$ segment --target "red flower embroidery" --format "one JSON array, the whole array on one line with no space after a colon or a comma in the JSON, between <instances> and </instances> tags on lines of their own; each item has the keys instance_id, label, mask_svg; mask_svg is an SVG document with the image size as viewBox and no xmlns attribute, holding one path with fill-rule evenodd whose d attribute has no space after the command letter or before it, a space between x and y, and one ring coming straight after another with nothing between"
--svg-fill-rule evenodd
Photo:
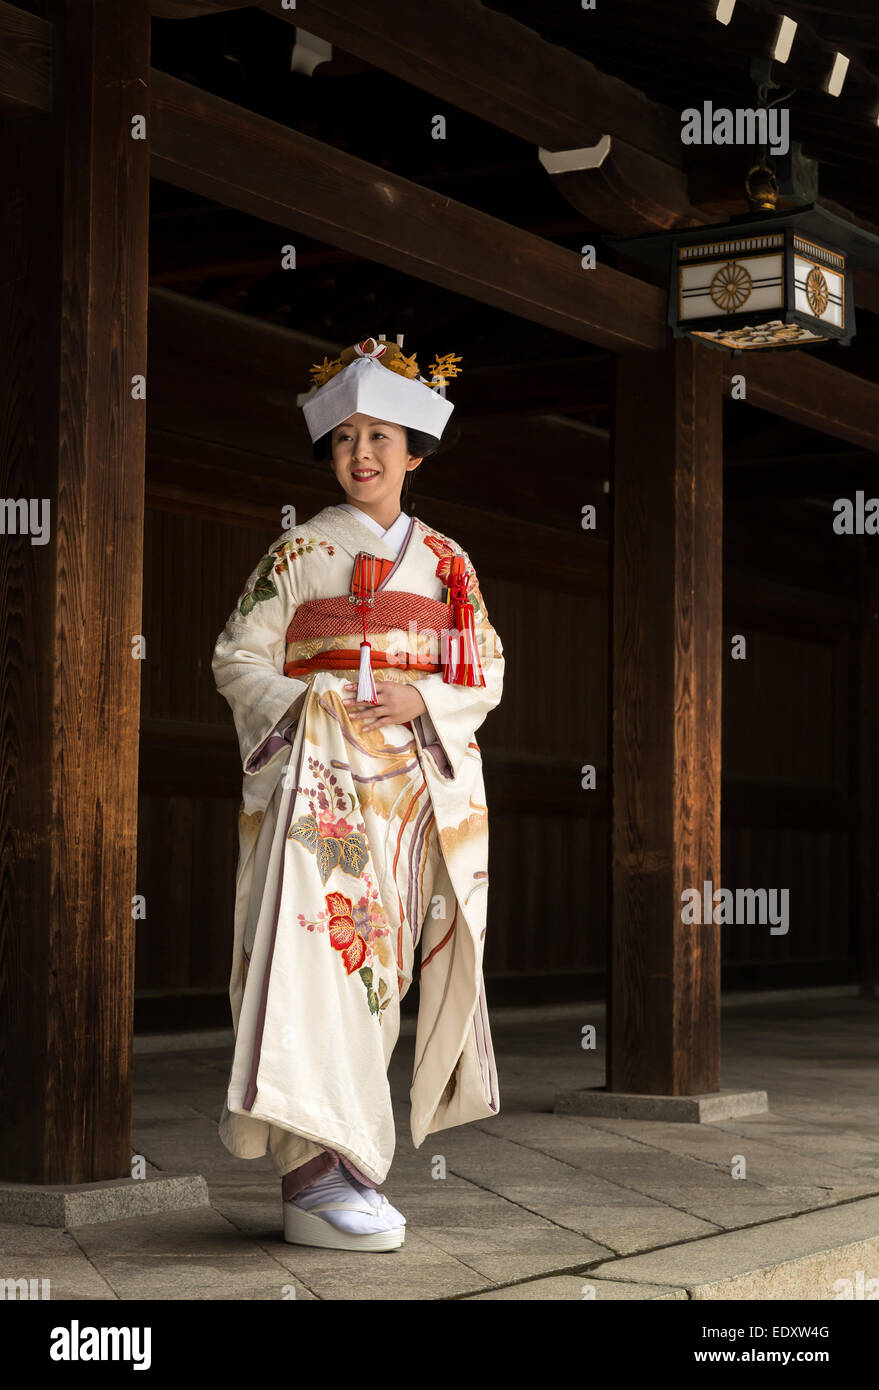
<instances>
[{"instance_id":1,"label":"red flower embroidery","mask_svg":"<svg viewBox=\"0 0 879 1390\"><path fill-rule=\"evenodd\" d=\"M346 972L350 975L362 965L367 953L366 940L357 932L352 914L352 900L337 891L324 896L330 914L328 928L331 945L341 953Z\"/></svg>"},{"instance_id":2,"label":"red flower embroidery","mask_svg":"<svg viewBox=\"0 0 879 1390\"><path fill-rule=\"evenodd\" d=\"M448 581L452 560L458 552L454 548L446 539L434 532L424 537L424 542L439 558L435 573L444 585L448 585ZM466 576L468 594L475 588L475 575L472 569L468 566Z\"/></svg>"}]
</instances>

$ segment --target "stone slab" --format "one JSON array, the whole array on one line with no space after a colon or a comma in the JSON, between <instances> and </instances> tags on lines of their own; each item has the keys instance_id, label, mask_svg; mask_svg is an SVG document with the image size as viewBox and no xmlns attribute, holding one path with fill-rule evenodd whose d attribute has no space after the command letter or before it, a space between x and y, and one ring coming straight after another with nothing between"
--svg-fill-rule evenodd
<instances>
[{"instance_id":1,"label":"stone slab","mask_svg":"<svg viewBox=\"0 0 879 1390\"><path fill-rule=\"evenodd\" d=\"M839 1281L848 1280L854 1297L859 1286L868 1287L870 1279L879 1279L879 1197L873 1197L691 1242L601 1264L593 1272L595 1277L686 1288L690 1300L791 1299L833 1300L845 1295Z\"/></svg>"},{"instance_id":2,"label":"stone slab","mask_svg":"<svg viewBox=\"0 0 879 1390\"><path fill-rule=\"evenodd\" d=\"M687 1096L663 1096L613 1092L597 1087L556 1093L553 1107L554 1113L595 1117L655 1120L693 1124L710 1123L768 1111L768 1096L765 1090L738 1091L730 1090Z\"/></svg>"},{"instance_id":3,"label":"stone slab","mask_svg":"<svg viewBox=\"0 0 879 1390\"><path fill-rule=\"evenodd\" d=\"M74 1254L50 1254L33 1252L25 1255L10 1255L0 1251L0 1302L33 1300L61 1301L74 1300L78 1301L115 1300L118 1296L112 1286L81 1252Z\"/></svg>"},{"instance_id":4,"label":"stone slab","mask_svg":"<svg viewBox=\"0 0 879 1390\"><path fill-rule=\"evenodd\" d=\"M468 1266L425 1240L408 1227L403 1246L391 1251L376 1253L329 1250L283 1242L263 1243L262 1247L321 1300L361 1301L435 1301L455 1298L482 1290L487 1281Z\"/></svg>"},{"instance_id":5,"label":"stone slab","mask_svg":"<svg viewBox=\"0 0 879 1390\"><path fill-rule=\"evenodd\" d=\"M140 1179L122 1178L100 1182L66 1185L37 1185L21 1183L0 1182L0 1223L46 1226L64 1230L75 1227L148 1215L165 1211L177 1211L209 1205L209 1192L204 1178L199 1175L164 1175L150 1175Z\"/></svg>"},{"instance_id":6,"label":"stone slab","mask_svg":"<svg viewBox=\"0 0 879 1390\"><path fill-rule=\"evenodd\" d=\"M590 1275L555 1275L469 1296L465 1301L538 1301L687 1300L686 1290L679 1287L631 1283L595 1278Z\"/></svg>"}]
</instances>

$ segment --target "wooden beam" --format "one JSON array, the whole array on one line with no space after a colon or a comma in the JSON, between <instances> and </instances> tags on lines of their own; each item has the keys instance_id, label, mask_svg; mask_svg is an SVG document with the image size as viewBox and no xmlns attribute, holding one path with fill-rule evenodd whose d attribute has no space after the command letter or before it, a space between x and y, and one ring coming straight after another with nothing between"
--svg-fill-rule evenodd
<instances>
[{"instance_id":1,"label":"wooden beam","mask_svg":"<svg viewBox=\"0 0 879 1390\"><path fill-rule=\"evenodd\" d=\"M368 7L352 8L349 0L301 0L293 10L279 10L277 0L259 0L260 6L275 18L310 31L346 51L526 140L554 151L594 145L605 134L612 136L612 149L600 168L553 176L561 194L596 225L621 235L722 221L719 211L693 205L686 175L694 159L698 170L705 151L683 151L680 140L680 113L648 98L631 85L600 72L591 63L558 44L548 43L527 24L485 7L476 0L450 0L439 9L422 7L415 18L409 0L373 0ZM777 17L738 6L731 25L719 36L741 47L743 31L754 39L748 52L769 51ZM231 0L153 0L153 12L166 18L228 11ZM807 76L799 41L792 58L779 72L785 84L820 87L824 72ZM879 293L879 277L869 272L855 279L856 304L874 311ZM809 32L815 60L829 68L833 53L800 20L799 40ZM739 210L740 171L737 165L725 191L733 198L732 211ZM879 86L879 79L862 70L861 77ZM467 32L467 44L461 45L458 35ZM713 151L714 165L724 153ZM846 83L856 79L852 68Z\"/></svg>"},{"instance_id":2,"label":"wooden beam","mask_svg":"<svg viewBox=\"0 0 879 1390\"><path fill-rule=\"evenodd\" d=\"M663 293L604 266L582 270L579 256L370 164L155 70L152 74L152 169L154 176L283 226L288 226L449 289L612 350L660 349L666 341Z\"/></svg>"},{"instance_id":3,"label":"wooden beam","mask_svg":"<svg viewBox=\"0 0 879 1390\"><path fill-rule=\"evenodd\" d=\"M347 0L298 0L294 9L282 10L276 0L262 0L260 6L275 18L301 28L366 61L532 143L551 149L573 148L596 143L607 130L634 146L659 155L672 165L682 163L678 124L668 111L622 81L597 70L592 64L559 45L546 42L535 30L473 0L445 0L441 8L422 6L414 11L410 0L375 0L359 10ZM152 0L153 12L163 17L182 17L230 9L229 0Z\"/></svg>"},{"instance_id":4,"label":"wooden beam","mask_svg":"<svg viewBox=\"0 0 879 1390\"><path fill-rule=\"evenodd\" d=\"M720 885L722 469L722 369L712 350L685 338L660 358L618 358L613 499L611 674L612 903L609 950L608 1090L675 1096L715 1091L719 1088L720 930L716 927L682 923L682 892L707 880Z\"/></svg>"},{"instance_id":5,"label":"wooden beam","mask_svg":"<svg viewBox=\"0 0 879 1390\"><path fill-rule=\"evenodd\" d=\"M584 272L578 255L433 192L159 72L152 71L152 172L160 178L282 226L290 226L337 246L612 351L661 350L668 344L663 290L603 266ZM754 404L866 448L879 448L879 386L798 352L725 359L726 379L743 370L749 383L748 399ZM357 203L358 218L351 218L352 201Z\"/></svg>"},{"instance_id":6,"label":"wooden beam","mask_svg":"<svg viewBox=\"0 0 879 1390\"><path fill-rule=\"evenodd\" d=\"M859 488L872 496L877 484L877 457L872 453L853 451L848 453L791 456L785 459L759 461L752 466L727 467L724 482L724 492L727 509L733 501L778 498L801 499L811 496L835 498L843 491L849 497ZM812 563L818 557L810 556Z\"/></svg>"},{"instance_id":7,"label":"wooden beam","mask_svg":"<svg viewBox=\"0 0 879 1390\"><path fill-rule=\"evenodd\" d=\"M874 452L879 452L879 385L833 365L804 351L779 351L734 357L723 355L724 383L728 388L734 375L741 374L746 379L747 402L797 423Z\"/></svg>"},{"instance_id":8,"label":"wooden beam","mask_svg":"<svg viewBox=\"0 0 879 1390\"><path fill-rule=\"evenodd\" d=\"M594 168L551 175L559 192L590 221L603 229L619 235L634 236L651 231L702 225L720 219L693 206L690 200L687 174L675 165L626 143L614 136L608 153L600 165Z\"/></svg>"},{"instance_id":9,"label":"wooden beam","mask_svg":"<svg viewBox=\"0 0 879 1390\"><path fill-rule=\"evenodd\" d=\"M299 25L360 58L530 142L553 151L593 146L606 133L613 139L610 154L598 169L554 177L561 193L596 225L622 235L689 225L709 225L720 217L693 206L687 184L687 155L680 141L680 112L648 98L631 85L601 72L590 62L557 43L548 43L530 26L472 0L450 0L439 8L421 7L415 18L409 0L371 0L370 6L352 7L349 0L299 0L294 11L278 10L277 0L259 0L261 8L290 24ZM781 83L820 90L834 54L801 20L792 58L778 70ZM741 23L759 27L767 53L777 24L776 16L757 14L740 4L726 30L715 24L720 41L741 44ZM846 83L867 82L865 104L875 103L879 80L855 59ZM857 302L871 309L875 294L869 278L856 288ZM810 64L804 58L802 38L809 32ZM564 19L576 33L578 23L572 10ZM667 31L668 16L660 15L660 24Z\"/></svg>"},{"instance_id":10,"label":"wooden beam","mask_svg":"<svg viewBox=\"0 0 879 1390\"><path fill-rule=\"evenodd\" d=\"M612 403L614 373L612 357L597 354L556 360L516 363L497 367L479 368L463 373L455 388L456 407L469 418L516 415L581 413L609 409Z\"/></svg>"},{"instance_id":11,"label":"wooden beam","mask_svg":"<svg viewBox=\"0 0 879 1390\"><path fill-rule=\"evenodd\" d=\"M0 375L0 464L4 497L50 506L45 544L26 534L6 535L0 554L0 660L4 674L4 729L0 773L5 792L0 901L0 1043L3 1123L0 1127L0 1178L31 1183L71 1183L130 1177L131 1054L140 664L131 645L141 630L145 402L132 398L132 379L146 370L149 159L146 143L131 138L132 115L148 116L150 18L146 0L52 0L60 97L51 117L0 119L0 257L0 325L15 368Z\"/></svg>"},{"instance_id":12,"label":"wooden beam","mask_svg":"<svg viewBox=\"0 0 879 1390\"><path fill-rule=\"evenodd\" d=\"M27 115L52 110L52 59L53 27L51 23L4 0L0 0L0 113Z\"/></svg>"}]
</instances>

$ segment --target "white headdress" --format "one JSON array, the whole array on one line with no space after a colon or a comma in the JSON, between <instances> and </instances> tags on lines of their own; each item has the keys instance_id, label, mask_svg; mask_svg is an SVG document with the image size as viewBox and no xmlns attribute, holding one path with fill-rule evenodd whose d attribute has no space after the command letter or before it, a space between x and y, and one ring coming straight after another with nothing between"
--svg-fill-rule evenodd
<instances>
[{"instance_id":1,"label":"white headdress","mask_svg":"<svg viewBox=\"0 0 879 1390\"><path fill-rule=\"evenodd\" d=\"M401 335L393 345L382 338L369 338L344 350L336 360L313 367L314 389L301 405L312 442L317 440L356 412L421 431L439 439L455 406L443 397L446 381L459 374L458 359L452 353L436 359L430 370L433 381L428 382L421 376L414 356L403 355Z\"/></svg>"}]
</instances>

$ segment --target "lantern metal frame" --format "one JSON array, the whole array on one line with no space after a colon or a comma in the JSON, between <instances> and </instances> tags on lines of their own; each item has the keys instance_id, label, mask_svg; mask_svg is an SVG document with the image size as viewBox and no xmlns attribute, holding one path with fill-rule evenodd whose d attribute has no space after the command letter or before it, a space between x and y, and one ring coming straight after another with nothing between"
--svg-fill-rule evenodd
<instances>
[{"instance_id":1,"label":"lantern metal frame","mask_svg":"<svg viewBox=\"0 0 879 1390\"><path fill-rule=\"evenodd\" d=\"M798 349L833 340L847 346L856 332L851 271L879 264L879 238L815 203L789 211L744 214L727 222L652 234L637 238L605 237L606 242L617 252L666 270L669 276L667 321L674 337L695 336L711 345L733 353ZM736 264L743 260L753 261L763 256L781 257L780 305L761 309L737 308L682 320L682 269L684 265ZM797 290L801 290L812 308L814 304L804 283L796 284L796 263L799 258L841 280L840 324L836 324L797 305ZM705 335L766 326L767 322L793 325L816 336L785 341L731 344ZM752 241L756 246L726 253L711 248ZM682 249L705 246L705 257L681 258ZM823 273L814 288L828 288L828 303L835 302Z\"/></svg>"}]
</instances>

